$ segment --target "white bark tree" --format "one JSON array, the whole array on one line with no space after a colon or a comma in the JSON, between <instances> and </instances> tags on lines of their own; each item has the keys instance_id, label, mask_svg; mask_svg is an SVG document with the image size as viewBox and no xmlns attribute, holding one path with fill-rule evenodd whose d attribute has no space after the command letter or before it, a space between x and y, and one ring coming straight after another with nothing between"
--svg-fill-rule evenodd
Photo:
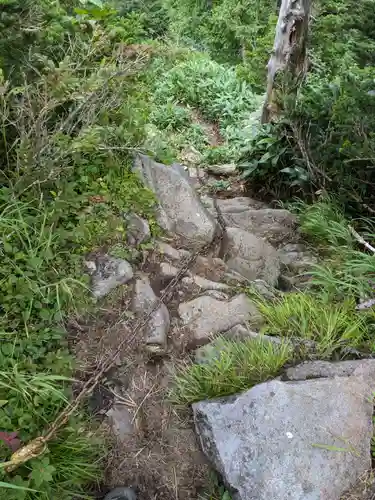
<instances>
[{"instance_id":1,"label":"white bark tree","mask_svg":"<svg viewBox=\"0 0 375 500\"><path fill-rule=\"evenodd\" d=\"M262 123L267 123L277 117L280 111L277 101L277 84L284 79L295 82L306 72L307 66L307 58L306 53L311 0L282 0L280 8L272 54L268 63L267 93L262 115Z\"/></svg>"}]
</instances>

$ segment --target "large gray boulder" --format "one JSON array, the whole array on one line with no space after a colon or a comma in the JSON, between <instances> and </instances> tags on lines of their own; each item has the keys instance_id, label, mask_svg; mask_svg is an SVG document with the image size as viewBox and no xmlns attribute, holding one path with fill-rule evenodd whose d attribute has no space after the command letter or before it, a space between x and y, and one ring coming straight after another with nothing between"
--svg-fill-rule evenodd
<instances>
[{"instance_id":1,"label":"large gray boulder","mask_svg":"<svg viewBox=\"0 0 375 500\"><path fill-rule=\"evenodd\" d=\"M241 229L229 227L226 231L223 244L224 256L228 268L239 273L250 281L257 279L261 279L271 285L276 285L280 272L280 263L277 251L265 240L253 234L247 232Z\"/></svg>"},{"instance_id":2,"label":"large gray boulder","mask_svg":"<svg viewBox=\"0 0 375 500\"><path fill-rule=\"evenodd\" d=\"M254 209L247 207L242 203L235 203L236 198L234 198L231 205L222 206L221 210L223 218L227 226L239 228L254 234L265 239L271 243L276 245L282 242L292 239L295 233L296 225L297 221L295 216L287 210L283 209L274 209L268 208L258 209Z\"/></svg>"},{"instance_id":3,"label":"large gray boulder","mask_svg":"<svg viewBox=\"0 0 375 500\"><path fill-rule=\"evenodd\" d=\"M148 188L154 192L159 204L157 220L161 227L170 233L177 235L181 240L192 249L211 242L218 228L218 224L202 204L182 167L175 165L168 167L155 161L148 156L139 154L136 158L134 167L144 181Z\"/></svg>"},{"instance_id":4,"label":"large gray boulder","mask_svg":"<svg viewBox=\"0 0 375 500\"><path fill-rule=\"evenodd\" d=\"M161 354L165 351L167 342L167 337L170 326L170 316L167 308L162 302L156 306L158 300L149 281L148 277L144 276L137 280L134 287L133 306L133 310L140 317L148 317L144 330L146 349L151 353ZM150 315L148 314L155 306L155 309Z\"/></svg>"},{"instance_id":5,"label":"large gray boulder","mask_svg":"<svg viewBox=\"0 0 375 500\"><path fill-rule=\"evenodd\" d=\"M373 372L362 364L348 377L326 378L299 382L284 382L275 380L258 385L240 395L219 400L205 401L193 405L195 424L203 450L233 493L233 500L339 500L342 493L350 489L361 475L371 468L371 441L373 434L372 414L373 410L372 394L375 386Z\"/></svg>"},{"instance_id":6,"label":"large gray boulder","mask_svg":"<svg viewBox=\"0 0 375 500\"><path fill-rule=\"evenodd\" d=\"M262 322L261 317L254 303L244 294L240 294L229 301L225 302L209 296L202 296L179 305L178 312L183 323L189 330L191 334L191 341L194 346L202 345L210 341L214 335L228 330L237 324L241 324L247 322L258 325Z\"/></svg>"}]
</instances>

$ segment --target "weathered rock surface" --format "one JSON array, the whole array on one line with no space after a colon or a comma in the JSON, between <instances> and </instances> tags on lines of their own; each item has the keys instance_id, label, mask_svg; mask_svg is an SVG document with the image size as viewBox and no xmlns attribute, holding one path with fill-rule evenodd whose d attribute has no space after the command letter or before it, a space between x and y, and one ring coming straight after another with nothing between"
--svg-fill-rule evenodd
<instances>
[{"instance_id":1,"label":"weathered rock surface","mask_svg":"<svg viewBox=\"0 0 375 500\"><path fill-rule=\"evenodd\" d=\"M190 256L190 252L186 250L182 249L176 249L167 243L163 241L159 241L157 244L157 249L159 253L168 258L175 261L180 261L180 260Z\"/></svg>"},{"instance_id":2,"label":"weathered rock surface","mask_svg":"<svg viewBox=\"0 0 375 500\"><path fill-rule=\"evenodd\" d=\"M182 283L188 286L195 286L203 290L211 290L226 291L230 289L230 288L227 284L208 280L200 276L195 275L189 276L182 279Z\"/></svg>"},{"instance_id":3,"label":"weathered rock surface","mask_svg":"<svg viewBox=\"0 0 375 500\"><path fill-rule=\"evenodd\" d=\"M372 399L374 380L363 367L358 367L350 377L310 380L302 382L284 382L276 380L261 384L235 397L197 403L193 405L196 428L200 438L203 450L234 493L233 500L339 500L343 492L351 488L363 473L371 468L371 441L373 433L372 414L373 408Z\"/></svg>"},{"instance_id":4,"label":"weathered rock surface","mask_svg":"<svg viewBox=\"0 0 375 500\"><path fill-rule=\"evenodd\" d=\"M226 164L208 165L206 168L207 171L215 175L231 175L235 173L236 173L236 164L232 163L228 163L230 164Z\"/></svg>"},{"instance_id":5,"label":"weathered rock surface","mask_svg":"<svg viewBox=\"0 0 375 500\"><path fill-rule=\"evenodd\" d=\"M293 237L296 226L296 218L292 213L287 210L281 209L272 209L268 208L258 209L254 209L238 204L232 204L221 208L223 218L226 224L231 227L237 227L263 238L273 244L278 244Z\"/></svg>"},{"instance_id":6,"label":"weathered rock surface","mask_svg":"<svg viewBox=\"0 0 375 500\"><path fill-rule=\"evenodd\" d=\"M128 282L133 278L133 273L132 266L125 260L107 255L103 255L96 260L96 262L90 261L88 266L92 274L92 293L96 298L100 298L104 297L114 289L119 286Z\"/></svg>"},{"instance_id":7,"label":"weathered rock surface","mask_svg":"<svg viewBox=\"0 0 375 500\"><path fill-rule=\"evenodd\" d=\"M238 197L234 198L222 199L217 199L216 201L221 213L232 212L241 212L250 209L260 209L265 207L264 203L257 200L252 199L248 197ZM206 195L202 195L201 200L204 205L215 218L217 217L217 211L216 211L213 198Z\"/></svg>"},{"instance_id":8,"label":"weathered rock surface","mask_svg":"<svg viewBox=\"0 0 375 500\"><path fill-rule=\"evenodd\" d=\"M148 222L137 215L137 214L133 213L125 217L127 225L127 241L129 245L138 245L145 242L150 239L151 235L150 228Z\"/></svg>"},{"instance_id":9,"label":"weathered rock surface","mask_svg":"<svg viewBox=\"0 0 375 500\"><path fill-rule=\"evenodd\" d=\"M280 345L282 341L287 342L287 340L276 336L270 336L259 333L249 329L243 325L236 325L224 333L223 336L226 338L236 340L246 340L253 339L262 340L262 341Z\"/></svg>"},{"instance_id":10,"label":"weathered rock surface","mask_svg":"<svg viewBox=\"0 0 375 500\"><path fill-rule=\"evenodd\" d=\"M321 378L348 377L354 373L354 371L360 367L365 367L368 372L373 374L375 381L375 359L370 359L366 360L349 360L337 362L322 361L322 360L304 362L294 367L287 369L285 373L285 377L287 380L294 381Z\"/></svg>"},{"instance_id":11,"label":"weathered rock surface","mask_svg":"<svg viewBox=\"0 0 375 500\"><path fill-rule=\"evenodd\" d=\"M276 249L263 239L240 229L229 227L224 237L223 248L225 257L223 258L230 269L239 273L251 281L257 279L261 279L271 285L276 285L280 272L280 263Z\"/></svg>"},{"instance_id":12,"label":"weathered rock surface","mask_svg":"<svg viewBox=\"0 0 375 500\"><path fill-rule=\"evenodd\" d=\"M198 345L207 343L211 338L214 335L228 330L237 324L248 322L252 324L257 324L261 323L261 317L254 304L246 295L241 294L226 302L220 301L208 296L203 296L184 303L180 304L178 310L180 317L185 326L189 327L192 337L192 344Z\"/></svg>"},{"instance_id":13,"label":"weathered rock surface","mask_svg":"<svg viewBox=\"0 0 375 500\"><path fill-rule=\"evenodd\" d=\"M310 252L306 248L303 244L296 244L290 243L285 245L278 250L281 263L288 268L295 273L299 273L309 268L313 264L317 263L317 258Z\"/></svg>"},{"instance_id":14,"label":"weathered rock surface","mask_svg":"<svg viewBox=\"0 0 375 500\"><path fill-rule=\"evenodd\" d=\"M179 269L169 263L164 262L160 264L160 277L163 279L170 280L177 276Z\"/></svg>"},{"instance_id":15,"label":"weathered rock surface","mask_svg":"<svg viewBox=\"0 0 375 500\"><path fill-rule=\"evenodd\" d=\"M137 500L137 496L133 489L126 487L117 487L111 491L105 496L104 500Z\"/></svg>"},{"instance_id":16,"label":"weathered rock surface","mask_svg":"<svg viewBox=\"0 0 375 500\"><path fill-rule=\"evenodd\" d=\"M217 223L207 210L206 210L185 174L173 164L173 168L156 162L149 157L144 155L137 155L135 162L135 168L141 176L148 187L154 192L159 203L158 218L158 222L162 228L169 232L178 236L185 243L194 248L198 247L205 243L210 243L218 229Z\"/></svg>"},{"instance_id":17,"label":"weathered rock surface","mask_svg":"<svg viewBox=\"0 0 375 500\"><path fill-rule=\"evenodd\" d=\"M106 414L108 418L114 434L119 441L123 441L130 435L134 432L134 427L132 421L132 416L128 408L124 405L119 404L115 404Z\"/></svg>"},{"instance_id":18,"label":"weathered rock surface","mask_svg":"<svg viewBox=\"0 0 375 500\"><path fill-rule=\"evenodd\" d=\"M153 353L160 353L164 351L166 347L168 333L170 325L170 319L167 307L162 302L151 315L147 321L147 324L144 329L145 341L147 350ZM133 309L138 315L147 314L151 309L157 300L157 298L153 290L147 277L142 278L137 280L134 288Z\"/></svg>"}]
</instances>

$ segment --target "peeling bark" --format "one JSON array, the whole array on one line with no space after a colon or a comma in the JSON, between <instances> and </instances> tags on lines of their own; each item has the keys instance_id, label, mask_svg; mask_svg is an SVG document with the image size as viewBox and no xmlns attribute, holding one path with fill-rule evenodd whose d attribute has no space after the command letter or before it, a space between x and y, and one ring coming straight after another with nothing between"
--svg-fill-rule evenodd
<instances>
[{"instance_id":1,"label":"peeling bark","mask_svg":"<svg viewBox=\"0 0 375 500\"><path fill-rule=\"evenodd\" d=\"M272 54L268 63L267 93L262 115L262 123L266 123L276 118L280 112L277 102L276 95L276 75L281 74L288 75L291 80L295 81L305 74L307 65L306 54L307 40L311 0L282 0L277 24L273 49Z\"/></svg>"}]
</instances>

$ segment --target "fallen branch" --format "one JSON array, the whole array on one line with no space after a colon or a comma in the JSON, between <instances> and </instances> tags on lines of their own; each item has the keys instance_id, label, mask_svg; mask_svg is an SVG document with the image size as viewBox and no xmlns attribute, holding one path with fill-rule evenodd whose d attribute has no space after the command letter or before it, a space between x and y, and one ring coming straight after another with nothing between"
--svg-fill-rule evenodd
<instances>
[{"instance_id":1,"label":"fallen branch","mask_svg":"<svg viewBox=\"0 0 375 500\"><path fill-rule=\"evenodd\" d=\"M357 233L353 227L349 225L348 227L350 232L357 241L363 245L369 250L373 253L375 254L375 248L369 243L360 235Z\"/></svg>"}]
</instances>

